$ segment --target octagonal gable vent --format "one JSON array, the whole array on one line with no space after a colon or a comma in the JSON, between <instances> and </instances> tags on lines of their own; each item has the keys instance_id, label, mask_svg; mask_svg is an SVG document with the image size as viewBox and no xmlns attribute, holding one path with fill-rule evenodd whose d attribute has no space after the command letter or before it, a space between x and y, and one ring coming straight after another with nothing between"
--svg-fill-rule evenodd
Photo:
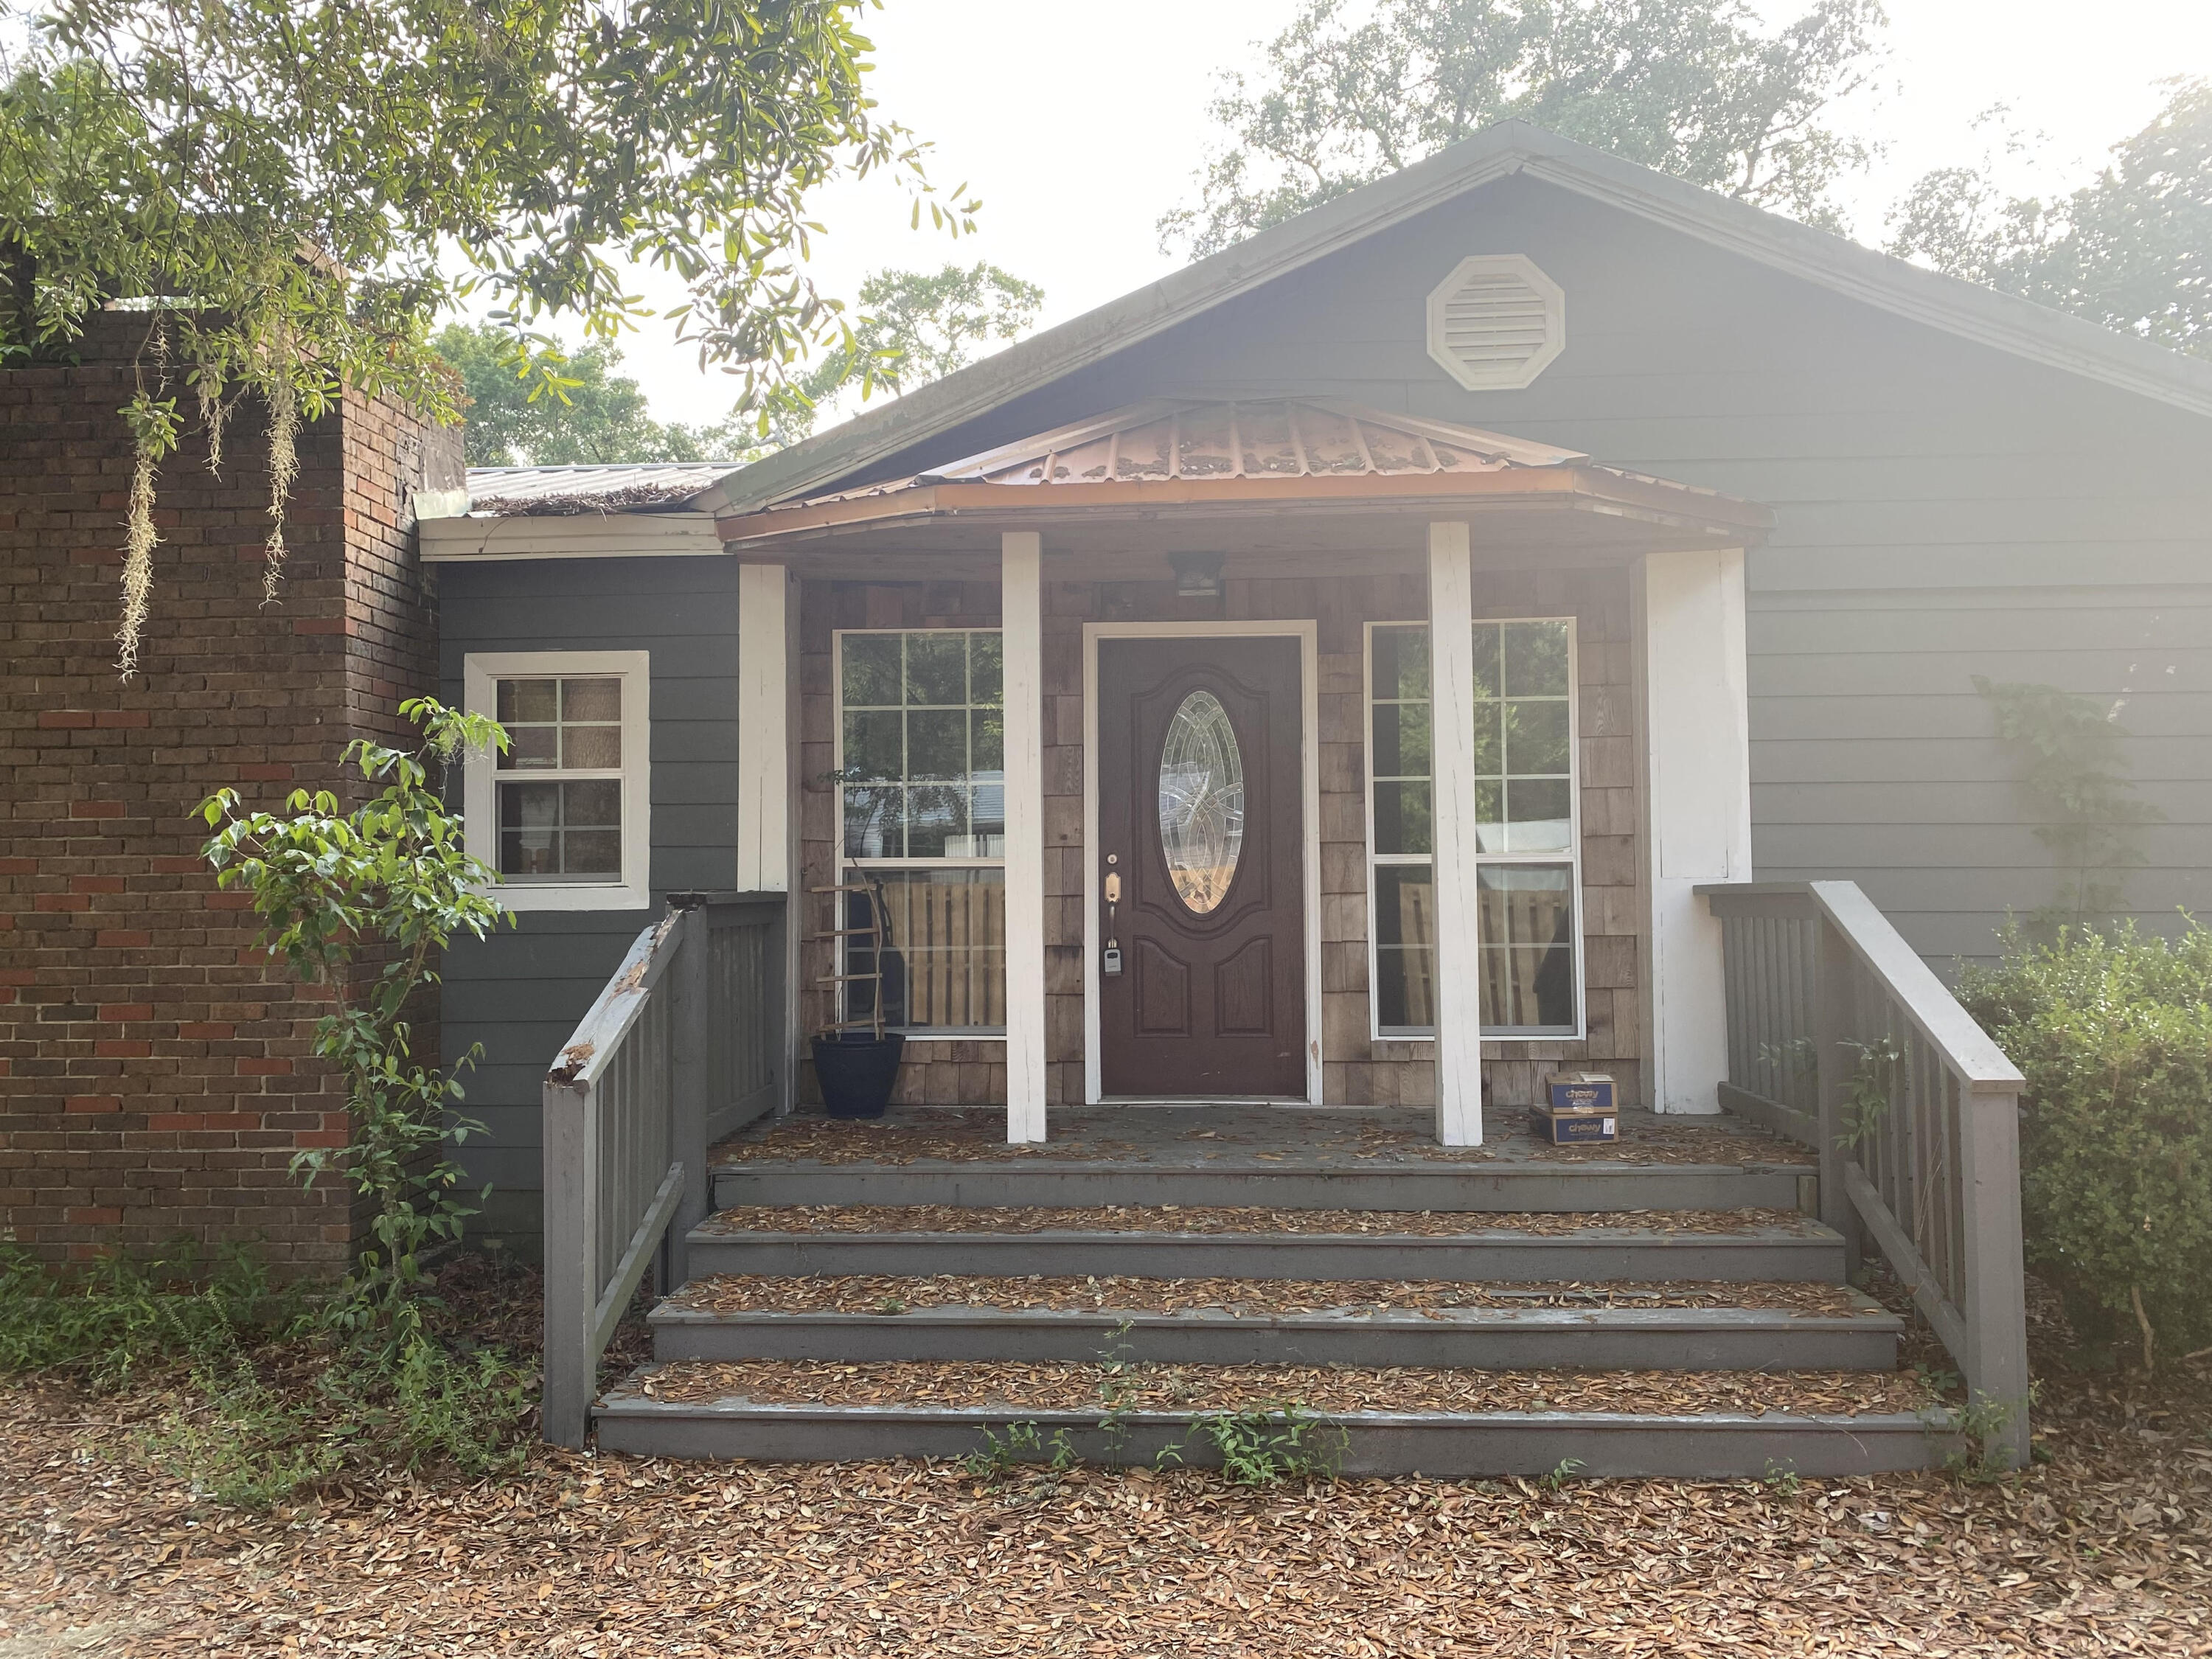
<instances>
[{"instance_id":1,"label":"octagonal gable vent","mask_svg":"<svg viewBox=\"0 0 2212 1659\"><path fill-rule=\"evenodd\" d=\"M1463 258L1427 299L1427 340L1429 353L1463 388L1477 391L1518 389L1528 386L1564 349L1565 301L1563 290L1524 255L1486 255Z\"/></svg>"}]
</instances>

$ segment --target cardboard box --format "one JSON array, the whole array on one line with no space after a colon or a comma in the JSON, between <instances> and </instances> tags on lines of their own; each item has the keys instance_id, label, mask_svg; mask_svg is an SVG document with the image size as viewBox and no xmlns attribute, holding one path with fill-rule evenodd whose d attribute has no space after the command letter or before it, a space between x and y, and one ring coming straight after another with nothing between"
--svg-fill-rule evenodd
<instances>
[{"instance_id":1,"label":"cardboard box","mask_svg":"<svg viewBox=\"0 0 2212 1659\"><path fill-rule=\"evenodd\" d=\"M1533 1124L1538 1137L1553 1145L1613 1143L1619 1139L1614 1079L1608 1073L1578 1072L1547 1074L1539 1080L1543 1097L1532 1113Z\"/></svg>"},{"instance_id":2,"label":"cardboard box","mask_svg":"<svg viewBox=\"0 0 2212 1659\"><path fill-rule=\"evenodd\" d=\"M1553 1145L1614 1143L1618 1139L1618 1118L1609 1109L1564 1108L1540 1105L1532 1110L1532 1123L1538 1138Z\"/></svg>"},{"instance_id":3,"label":"cardboard box","mask_svg":"<svg viewBox=\"0 0 2212 1659\"><path fill-rule=\"evenodd\" d=\"M1613 1115L1616 1109L1615 1080L1610 1074L1586 1072L1547 1073L1540 1081L1541 1103L1553 1109L1573 1109Z\"/></svg>"}]
</instances>

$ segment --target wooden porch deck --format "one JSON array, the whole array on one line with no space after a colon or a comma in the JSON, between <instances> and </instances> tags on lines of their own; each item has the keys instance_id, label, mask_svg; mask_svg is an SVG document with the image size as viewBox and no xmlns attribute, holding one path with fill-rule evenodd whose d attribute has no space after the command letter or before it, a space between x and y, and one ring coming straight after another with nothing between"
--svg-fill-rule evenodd
<instances>
[{"instance_id":1,"label":"wooden porch deck","mask_svg":"<svg viewBox=\"0 0 2212 1659\"><path fill-rule=\"evenodd\" d=\"M894 1108L878 1121L838 1121L816 1112L760 1121L709 1150L709 1162L718 1168L763 1161L819 1164L997 1162L1114 1164L1201 1170L1260 1163L1280 1170L1328 1170L1501 1164L1576 1166L1705 1166L1814 1172L1808 1150L1734 1115L1662 1115L1632 1109L1620 1113L1620 1139L1608 1146L1553 1146L1532 1133L1525 1108L1492 1108L1486 1114L1486 1143L1479 1147L1443 1147L1436 1142L1433 1113L1427 1110L1194 1103L1172 1105L1111 1105L1051 1109L1046 1142L1009 1145L1003 1108Z\"/></svg>"}]
</instances>

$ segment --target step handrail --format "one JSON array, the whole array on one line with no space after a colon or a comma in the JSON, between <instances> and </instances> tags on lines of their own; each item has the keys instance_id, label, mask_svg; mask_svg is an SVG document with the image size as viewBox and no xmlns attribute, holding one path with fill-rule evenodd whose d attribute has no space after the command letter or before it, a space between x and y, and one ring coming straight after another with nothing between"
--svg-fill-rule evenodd
<instances>
[{"instance_id":1,"label":"step handrail","mask_svg":"<svg viewBox=\"0 0 2212 1659\"><path fill-rule=\"evenodd\" d=\"M686 1235L709 1211L708 1144L752 1116L783 1107L783 895L671 895L666 915L639 933L547 1073L542 1086L545 1254L542 1432L547 1442L575 1448L584 1444L602 1355L647 1268L658 1265L663 1291L687 1280Z\"/></svg>"},{"instance_id":2,"label":"step handrail","mask_svg":"<svg viewBox=\"0 0 2212 1659\"><path fill-rule=\"evenodd\" d=\"M1986 1456L2015 1468L2027 1456L2029 1394L2018 1142L2021 1074L1855 882L1707 884L1698 889L1723 928L1729 1069L1721 1103L1808 1143L1819 1155L1821 1218L1856 1249L1862 1231L1883 1255L1959 1367Z\"/></svg>"}]
</instances>

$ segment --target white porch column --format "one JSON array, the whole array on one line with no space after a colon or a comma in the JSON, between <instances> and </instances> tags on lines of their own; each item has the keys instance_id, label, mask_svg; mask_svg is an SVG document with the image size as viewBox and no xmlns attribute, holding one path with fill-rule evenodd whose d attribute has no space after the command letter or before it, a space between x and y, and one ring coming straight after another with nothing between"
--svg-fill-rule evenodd
<instances>
[{"instance_id":1,"label":"white porch column","mask_svg":"<svg viewBox=\"0 0 2212 1659\"><path fill-rule=\"evenodd\" d=\"M1437 522L1427 528L1431 689L1432 811L1437 964L1435 1058L1437 1139L1444 1146L1477 1146L1482 1142L1477 817L1470 529L1465 522Z\"/></svg>"},{"instance_id":2,"label":"white porch column","mask_svg":"<svg viewBox=\"0 0 2212 1659\"><path fill-rule=\"evenodd\" d=\"M805 904L794 890L795 815L799 793L798 705L795 679L798 603L791 578L781 565L741 564L738 570L738 801L733 884L738 891L786 893L782 1089L780 1114L794 1109L800 1047L800 943L805 934Z\"/></svg>"},{"instance_id":3,"label":"white porch column","mask_svg":"<svg viewBox=\"0 0 2212 1659\"><path fill-rule=\"evenodd\" d=\"M793 618L787 573L781 566L745 564L738 570L738 840L734 886L740 892L787 892L790 888L791 812L794 793L793 696L791 685L790 624Z\"/></svg>"},{"instance_id":4,"label":"white porch column","mask_svg":"<svg viewBox=\"0 0 2212 1659\"><path fill-rule=\"evenodd\" d=\"M1650 1042L1651 1105L1662 1112L1717 1112L1717 1085L1727 1078L1726 1009L1721 927L1692 890L1700 883L1751 880L1751 819L1743 553L1733 550L1649 554L1642 571L1642 641L1650 909L1644 993Z\"/></svg>"},{"instance_id":5,"label":"white porch column","mask_svg":"<svg viewBox=\"0 0 2212 1659\"><path fill-rule=\"evenodd\" d=\"M1041 536L1036 532L1007 532L1002 538L1002 600L1006 1000L1007 1139L1012 1144L1046 1140L1046 1033L1043 816Z\"/></svg>"}]
</instances>

